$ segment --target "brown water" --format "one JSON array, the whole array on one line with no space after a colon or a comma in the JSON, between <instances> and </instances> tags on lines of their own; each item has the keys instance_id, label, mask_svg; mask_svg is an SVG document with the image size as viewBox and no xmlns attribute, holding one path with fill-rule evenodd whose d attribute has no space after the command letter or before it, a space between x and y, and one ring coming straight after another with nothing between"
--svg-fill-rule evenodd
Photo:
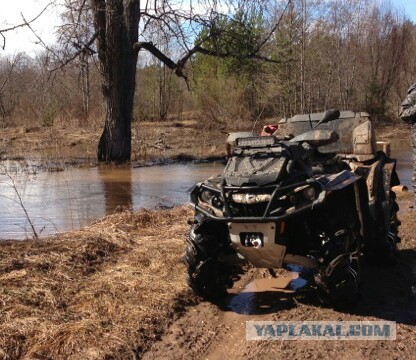
<instances>
[{"instance_id":1,"label":"brown water","mask_svg":"<svg viewBox=\"0 0 416 360\"><path fill-rule=\"evenodd\" d=\"M142 208L168 207L189 202L189 189L197 182L222 171L223 166L219 164L213 164L156 166L141 168L101 166L93 168L70 168L64 171L56 172L36 171L36 164L29 164L23 172L19 164L9 163L4 164L15 183L15 187L19 194L32 222L40 235L46 235L78 228L108 214L112 213L121 207L129 207L135 210ZM11 179L4 174L4 168L0 180L0 239L23 239L31 236L30 227L18 198Z\"/></svg>"},{"instance_id":2,"label":"brown water","mask_svg":"<svg viewBox=\"0 0 416 360\"><path fill-rule=\"evenodd\" d=\"M58 172L40 171L36 163L22 163L4 162L0 166L0 239L23 239L31 236L30 227L11 180L15 180L15 188L21 196L23 204L38 233L44 235L76 229L98 218L113 213L118 207L128 207L136 210L140 208L152 208L182 204L189 201L189 189L197 182L222 171L222 164L197 164L158 166L141 168L101 166L93 168L72 168ZM402 183L411 189L412 161L410 147L406 142L404 145L398 144L392 147L392 155L398 159L398 172ZM11 175L11 179L4 174L4 168Z\"/></svg>"},{"instance_id":3,"label":"brown water","mask_svg":"<svg viewBox=\"0 0 416 360\"><path fill-rule=\"evenodd\" d=\"M411 192L412 186L411 181L413 170L413 161L411 148L409 144L405 144L400 146L398 145L392 147L392 152L391 156L397 160L397 171L402 185L406 185Z\"/></svg>"}]
</instances>

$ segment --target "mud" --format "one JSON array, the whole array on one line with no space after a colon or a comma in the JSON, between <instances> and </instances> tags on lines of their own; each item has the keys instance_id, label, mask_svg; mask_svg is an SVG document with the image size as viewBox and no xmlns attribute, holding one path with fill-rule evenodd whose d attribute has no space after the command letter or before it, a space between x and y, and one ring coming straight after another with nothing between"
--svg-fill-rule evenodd
<instances>
[{"instance_id":1,"label":"mud","mask_svg":"<svg viewBox=\"0 0 416 360\"><path fill-rule=\"evenodd\" d=\"M279 273L276 280L262 270L250 269L238 280L227 298L223 302L215 304L196 300L194 305L182 309L171 316L162 313L163 324L168 324L161 336L159 332L151 338L145 347L136 349L137 357L145 359L289 359L412 359L416 357L416 212L411 207L411 199L405 194L399 194L398 197L401 208L399 216L402 221L400 232L402 238L397 266L391 267L377 267L365 265L363 295L357 307L344 312L318 306L316 303L300 300L295 294L299 287L296 282L300 278L293 274ZM284 342L280 341L256 342L245 340L245 323L249 320L343 320L347 321L386 320L395 320L398 325L397 341L356 341L352 342L298 341ZM12 150L18 151L11 156L25 156L36 151L43 152L45 142L51 134L33 134L27 130L18 134L12 129L9 134L3 134L4 139L0 150L6 158ZM96 141L100 134L82 134L75 140L72 134L68 139L63 131L62 138L50 142L50 148L62 148L61 144L75 150L81 148L87 157L95 158ZM221 152L223 148L204 141L200 151L204 153L211 148L213 154ZM181 138L188 143L187 147L194 147L189 139L197 136L201 132L193 129L186 137L181 130ZM168 139L171 154L183 152L182 145ZM152 156L157 159L167 154L161 150L155 150ZM142 140L149 149L155 140L151 138ZM131 321L128 327L129 331L139 331ZM403 139L409 134L402 132L397 135L397 139ZM155 322L147 314L146 320L140 323ZM31 261L29 250L24 256L27 262ZM118 297L124 298L127 293L117 291ZM110 322L97 323L97 327L110 325ZM82 149L83 143L92 143L86 150ZM158 133L152 124L150 135ZM138 303L138 297L134 293L134 306ZM130 310L125 318L131 320ZM23 341L19 330L15 333ZM56 155L44 152L47 157ZM133 279L137 278L136 273L132 271ZM153 244L158 235L148 243ZM97 278L96 283L102 283L101 279ZM20 309L26 312L26 305ZM75 338L74 343L79 342L79 338ZM145 354L141 352L151 347ZM116 272L109 266L112 274ZM192 154L195 148L188 150ZM160 272L157 277L160 284ZM212 138L210 133L205 138ZM119 307L113 313L119 312ZM57 316L58 310L52 316Z\"/></svg>"},{"instance_id":2,"label":"mud","mask_svg":"<svg viewBox=\"0 0 416 360\"><path fill-rule=\"evenodd\" d=\"M398 263L394 266L388 267L364 264L363 275L364 284L361 298L357 306L348 310L338 311L323 307L307 297L298 297L298 289L292 284L303 278L296 272L278 271L278 277L274 278L264 270L250 269L236 282L229 295L223 302L215 304L203 302L189 308L178 320L174 321L163 337L152 345L149 351L144 354L143 359L207 359L211 360L236 359L280 359L297 358L320 359L412 359L416 358L416 232L414 221L416 212L409 207L409 194L398 195L401 208L399 216L402 221L400 232L402 239L399 249ZM250 320L268 321L287 320L301 321L324 320L364 321L377 320L391 320L397 322L397 340L393 341L249 341L245 340L245 322Z\"/></svg>"}]
</instances>

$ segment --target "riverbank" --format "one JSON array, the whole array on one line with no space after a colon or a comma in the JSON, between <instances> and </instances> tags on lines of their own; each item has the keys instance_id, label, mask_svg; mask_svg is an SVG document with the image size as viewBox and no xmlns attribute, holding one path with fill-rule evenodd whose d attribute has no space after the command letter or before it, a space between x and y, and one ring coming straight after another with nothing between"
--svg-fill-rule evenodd
<instances>
[{"instance_id":1,"label":"riverbank","mask_svg":"<svg viewBox=\"0 0 416 360\"><path fill-rule=\"evenodd\" d=\"M211 161L225 158L226 153L225 144L226 136L223 131L245 131L252 128L253 123L235 124L227 128L223 125L215 124L203 124L194 118L182 120L168 121L146 121L132 124L132 166L160 165L193 160ZM76 165L93 166L97 163L96 158L97 148L102 129L96 126L85 129L65 127L23 127L2 129L0 136L0 159L23 160L21 159L38 160L46 167L59 169L67 166ZM374 125L376 129L377 140L393 141L398 138L410 146L410 127L399 120ZM265 119L257 124L256 131L260 131L264 123L277 123L279 119Z\"/></svg>"},{"instance_id":2,"label":"riverbank","mask_svg":"<svg viewBox=\"0 0 416 360\"><path fill-rule=\"evenodd\" d=\"M131 160L133 166L142 166L168 164L184 161L197 160L207 161L225 157L225 135L220 133L220 129L200 125L197 120L183 120L179 121L159 121L132 123L132 155ZM54 165L96 165L96 158L98 143L102 129L97 127L86 128L38 127L29 128L25 127L2 129L0 136L0 157L4 160L39 160L46 166L50 163Z\"/></svg>"},{"instance_id":3,"label":"riverbank","mask_svg":"<svg viewBox=\"0 0 416 360\"><path fill-rule=\"evenodd\" d=\"M150 359L187 358L218 358L221 351L233 358L249 358L255 355L260 358L304 357L317 358L343 354L343 358L383 358L393 354L402 359L411 359L416 351L416 308L414 299L416 251L416 228L414 211L409 208L411 196L408 192L399 195L402 242L400 247L398 264L393 268L370 268L365 270L366 287L359 307L349 314L292 301L276 308L272 312L243 315L198 300L191 295L185 282L185 269L182 260L188 228L187 221L193 214L189 206L160 211L125 212L108 216L78 231L57 235L45 240L31 241L0 241L0 358L7 359L69 359L133 359L145 356ZM280 342L246 342L243 329L246 320L277 320L393 320L398 322L397 341L354 342L354 347L348 342L299 342L287 344L283 355ZM235 286L236 292L258 273L251 269Z\"/></svg>"}]
</instances>

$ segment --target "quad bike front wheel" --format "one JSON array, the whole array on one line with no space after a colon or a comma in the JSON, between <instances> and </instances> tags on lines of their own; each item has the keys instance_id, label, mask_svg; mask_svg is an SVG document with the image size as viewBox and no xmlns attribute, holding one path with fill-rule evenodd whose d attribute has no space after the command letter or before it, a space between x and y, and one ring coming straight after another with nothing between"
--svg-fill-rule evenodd
<instances>
[{"instance_id":1,"label":"quad bike front wheel","mask_svg":"<svg viewBox=\"0 0 416 360\"><path fill-rule=\"evenodd\" d=\"M195 225L192 226L187 242L186 253L185 251L184 261L187 267L187 282L195 294L207 300L213 301L221 299L227 295L227 288L232 287L233 283L232 275L230 267L219 259L222 249L220 238L223 234L219 233L212 221L211 224L207 223L195 233Z\"/></svg>"}]
</instances>

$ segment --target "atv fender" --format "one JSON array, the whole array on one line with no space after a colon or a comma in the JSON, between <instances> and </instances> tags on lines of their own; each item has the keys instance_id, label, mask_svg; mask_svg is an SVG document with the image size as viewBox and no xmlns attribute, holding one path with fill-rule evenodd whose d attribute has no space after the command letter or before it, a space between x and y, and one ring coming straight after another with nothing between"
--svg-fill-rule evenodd
<instances>
[{"instance_id":1,"label":"atv fender","mask_svg":"<svg viewBox=\"0 0 416 360\"><path fill-rule=\"evenodd\" d=\"M396 171L396 160L387 157L383 152L379 152L375 160L370 163L360 163L355 165L356 167L355 173L359 175L365 179L368 194L367 201L371 218L372 232L375 238L382 236L390 230L390 196L392 187L401 184Z\"/></svg>"},{"instance_id":2,"label":"atv fender","mask_svg":"<svg viewBox=\"0 0 416 360\"><path fill-rule=\"evenodd\" d=\"M361 177L349 171L345 170L335 176L327 186L327 196L335 198L335 201L340 201L342 205L351 209L355 209L360 223L360 235L364 238L369 235L370 229L372 228L371 224L372 220L369 213L368 202L367 203L368 195L366 181Z\"/></svg>"}]
</instances>

